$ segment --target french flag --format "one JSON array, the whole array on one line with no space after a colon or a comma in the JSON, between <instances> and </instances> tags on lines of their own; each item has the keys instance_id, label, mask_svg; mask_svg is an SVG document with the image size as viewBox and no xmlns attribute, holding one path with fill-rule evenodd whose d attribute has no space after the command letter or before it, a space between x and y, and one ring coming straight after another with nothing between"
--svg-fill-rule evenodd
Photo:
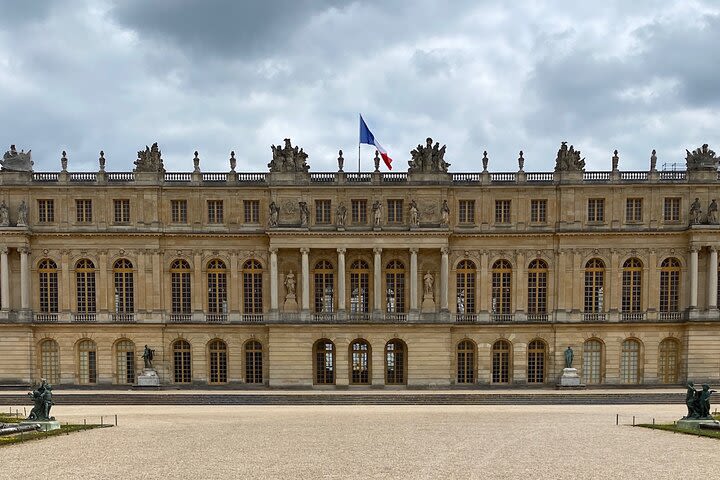
<instances>
[{"instance_id":1,"label":"french flag","mask_svg":"<svg viewBox=\"0 0 720 480\"><path fill-rule=\"evenodd\" d=\"M372 132L370 131L361 115L360 114L359 137L359 144L365 144L374 145L380 154L384 162L389 170L392 170L392 165L391 167L392 159L388 156L387 152L375 138Z\"/></svg>"}]
</instances>

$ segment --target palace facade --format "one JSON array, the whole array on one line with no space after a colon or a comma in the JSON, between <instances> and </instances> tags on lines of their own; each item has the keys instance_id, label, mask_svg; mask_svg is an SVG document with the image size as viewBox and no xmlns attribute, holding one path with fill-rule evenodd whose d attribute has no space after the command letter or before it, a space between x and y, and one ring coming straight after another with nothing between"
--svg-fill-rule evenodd
<instances>
[{"instance_id":1,"label":"palace facade","mask_svg":"<svg viewBox=\"0 0 720 480\"><path fill-rule=\"evenodd\" d=\"M274 148L268 173L238 173L233 153L230 172L203 173L196 153L193 173L166 173L157 145L140 152L132 172L106 172L103 154L98 172L69 173L64 153L61 172L33 172L29 156L9 150L0 182L0 384L24 384L44 378L54 384L81 385L134 384L143 367L143 346L155 349L154 365L164 385L211 385L287 387L364 387L555 386L565 364L563 352L569 345L574 351L574 365L587 385L649 385L720 380L720 326L717 251L720 241L716 200L720 195L716 157L706 146L688 153L686 171L657 171L654 151L648 171L620 171L616 152L611 171L586 172L579 152L562 143L553 172L526 173L521 151L517 172L489 173L487 155L480 173L449 173L443 149L429 141L413 150L408 172L379 172L357 173L344 173L341 153L338 172L310 173L305 152L289 143Z\"/></svg>"}]
</instances>

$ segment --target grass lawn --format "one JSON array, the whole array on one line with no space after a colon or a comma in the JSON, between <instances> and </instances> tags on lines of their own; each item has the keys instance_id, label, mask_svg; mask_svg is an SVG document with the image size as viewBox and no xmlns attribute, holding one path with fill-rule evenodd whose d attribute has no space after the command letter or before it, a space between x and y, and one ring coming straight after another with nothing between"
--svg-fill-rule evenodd
<instances>
[{"instance_id":1,"label":"grass lawn","mask_svg":"<svg viewBox=\"0 0 720 480\"><path fill-rule=\"evenodd\" d=\"M11 444L20 443L31 440L35 440L58 435L65 435L74 432L97 428L107 427L112 425L87 424L89 425L79 424L61 424L61 429L49 431L48 432L36 431L4 436L0 436L0 447ZM6 424L19 423L25 419L14 416L10 416L6 414L0 414L0 424Z\"/></svg>"},{"instance_id":2,"label":"grass lawn","mask_svg":"<svg viewBox=\"0 0 720 480\"><path fill-rule=\"evenodd\" d=\"M679 433L713 438L720 439L720 431L716 430L694 429L680 428L674 424L637 424L641 427ZM720 420L720 415L714 415L715 420Z\"/></svg>"}]
</instances>

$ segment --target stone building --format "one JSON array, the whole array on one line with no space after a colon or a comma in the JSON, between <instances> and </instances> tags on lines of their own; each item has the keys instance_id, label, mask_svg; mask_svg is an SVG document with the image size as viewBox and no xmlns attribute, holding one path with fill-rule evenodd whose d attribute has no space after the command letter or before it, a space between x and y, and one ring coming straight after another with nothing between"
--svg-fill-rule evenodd
<instances>
[{"instance_id":1,"label":"stone building","mask_svg":"<svg viewBox=\"0 0 720 480\"><path fill-rule=\"evenodd\" d=\"M489 173L487 154L478 173L449 173L443 149L429 141L413 150L408 172L379 172L355 173L344 172L341 152L338 172L310 173L305 152L289 143L273 148L268 173L238 173L233 153L229 172L203 173L196 153L193 173L166 173L157 144L139 153L133 172L106 172L102 153L98 172L69 173L64 153L60 173L33 172L28 153L6 152L0 186L0 383L15 384L46 378L52 383L79 385L133 384L141 368L144 344L155 349L155 365L163 385L439 387L508 385L555 386L564 365L563 351L571 345L581 378L588 384L678 384L686 380L720 381L720 317L718 311L718 248L720 241L716 199L720 194L716 155L705 146L687 154L686 171L657 171L654 151L649 171L620 171L616 151L610 171L586 172L579 151L562 143L554 172L525 173L522 151L517 172Z\"/></svg>"}]
</instances>

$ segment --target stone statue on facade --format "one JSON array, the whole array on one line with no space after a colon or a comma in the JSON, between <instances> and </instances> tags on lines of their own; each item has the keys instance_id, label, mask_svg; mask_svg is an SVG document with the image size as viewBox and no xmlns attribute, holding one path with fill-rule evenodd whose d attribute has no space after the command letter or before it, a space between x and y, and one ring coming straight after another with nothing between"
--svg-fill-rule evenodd
<instances>
[{"instance_id":1,"label":"stone statue on facade","mask_svg":"<svg viewBox=\"0 0 720 480\"><path fill-rule=\"evenodd\" d=\"M145 150L138 151L138 158L134 163L136 167L133 171L138 172L163 173L165 172L160 150L156 141L151 147L146 146Z\"/></svg>"},{"instance_id":2,"label":"stone statue on facade","mask_svg":"<svg viewBox=\"0 0 720 480\"><path fill-rule=\"evenodd\" d=\"M272 200L269 207L270 212L269 219L268 223L270 227L277 227L279 219L280 207Z\"/></svg>"},{"instance_id":3,"label":"stone statue on facade","mask_svg":"<svg viewBox=\"0 0 720 480\"><path fill-rule=\"evenodd\" d=\"M524 164L525 160L523 154L524 156L522 149L519 153L518 162L518 168L519 172L523 172L524 170Z\"/></svg>"},{"instance_id":4,"label":"stone statue on facade","mask_svg":"<svg viewBox=\"0 0 720 480\"><path fill-rule=\"evenodd\" d=\"M441 209L441 226L445 227L448 226L449 222L450 211L448 203L446 199L443 202Z\"/></svg>"},{"instance_id":5,"label":"stone statue on facade","mask_svg":"<svg viewBox=\"0 0 720 480\"><path fill-rule=\"evenodd\" d=\"M418 209L417 204L413 198L410 203L409 207L410 219L410 226L413 227L419 227L419 213Z\"/></svg>"},{"instance_id":6,"label":"stone statue on facade","mask_svg":"<svg viewBox=\"0 0 720 480\"><path fill-rule=\"evenodd\" d=\"M302 148L298 148L298 146L292 147L290 139L286 138L284 141L284 147L272 145L271 149L273 157L271 161L268 165L270 172L309 172L309 167L307 161L308 155L304 152Z\"/></svg>"},{"instance_id":7,"label":"stone statue on facade","mask_svg":"<svg viewBox=\"0 0 720 480\"><path fill-rule=\"evenodd\" d=\"M555 171L584 171L585 167L585 158L581 159L580 156L581 152L578 150L576 151L572 145L568 149L567 142L563 141L559 150L558 151L556 161Z\"/></svg>"},{"instance_id":8,"label":"stone statue on facade","mask_svg":"<svg viewBox=\"0 0 720 480\"><path fill-rule=\"evenodd\" d=\"M346 222L347 210L343 202L342 203L341 201L336 210L336 225L339 227L344 227Z\"/></svg>"},{"instance_id":9,"label":"stone statue on facade","mask_svg":"<svg viewBox=\"0 0 720 480\"><path fill-rule=\"evenodd\" d=\"M22 227L27 226L28 206L23 199L18 207L18 215L17 226Z\"/></svg>"},{"instance_id":10,"label":"stone statue on facade","mask_svg":"<svg viewBox=\"0 0 720 480\"><path fill-rule=\"evenodd\" d=\"M447 173L450 164L444 161L444 157L446 145L440 147L437 141L433 147L432 138L427 137L425 147L420 144L411 152L412 160L408 162L409 166L408 173Z\"/></svg>"},{"instance_id":11,"label":"stone statue on facade","mask_svg":"<svg viewBox=\"0 0 720 480\"><path fill-rule=\"evenodd\" d=\"M716 200L712 198L712 200L708 207L707 220L708 224L714 225L718 225L718 206Z\"/></svg>"},{"instance_id":12,"label":"stone statue on facade","mask_svg":"<svg viewBox=\"0 0 720 480\"><path fill-rule=\"evenodd\" d=\"M15 145L11 145L10 150L6 151L0 164L3 171L27 172L31 172L32 170L33 163L31 159L31 149L27 152L22 151L17 152Z\"/></svg>"},{"instance_id":13,"label":"stone statue on facade","mask_svg":"<svg viewBox=\"0 0 720 480\"><path fill-rule=\"evenodd\" d=\"M432 298L434 293L434 278L430 271L427 271L423 278L424 282L424 296L427 297Z\"/></svg>"},{"instance_id":14,"label":"stone statue on facade","mask_svg":"<svg viewBox=\"0 0 720 480\"><path fill-rule=\"evenodd\" d=\"M688 410L687 416L683 417L683 420L691 419L692 420L713 420L713 418L710 414L710 396L717 391L711 390L708 384L702 384L702 390L696 390L692 382L688 382L685 402Z\"/></svg>"},{"instance_id":15,"label":"stone statue on facade","mask_svg":"<svg viewBox=\"0 0 720 480\"><path fill-rule=\"evenodd\" d=\"M377 199L373 204L372 208L373 214L373 226L380 228L382 221L382 203Z\"/></svg>"},{"instance_id":16,"label":"stone statue on facade","mask_svg":"<svg viewBox=\"0 0 720 480\"><path fill-rule=\"evenodd\" d=\"M690 224L701 224L701 216L702 212L699 200L700 199L696 197L691 206L689 214L690 214Z\"/></svg>"},{"instance_id":17,"label":"stone statue on facade","mask_svg":"<svg viewBox=\"0 0 720 480\"><path fill-rule=\"evenodd\" d=\"M338 172L343 172L344 163L343 152L342 150L339 150L337 162L338 162Z\"/></svg>"},{"instance_id":18,"label":"stone statue on facade","mask_svg":"<svg viewBox=\"0 0 720 480\"><path fill-rule=\"evenodd\" d=\"M144 361L144 368L147 369L153 369L153 365L152 363L154 356L155 350L148 347L148 345L144 345L144 351L142 357Z\"/></svg>"},{"instance_id":19,"label":"stone statue on facade","mask_svg":"<svg viewBox=\"0 0 720 480\"><path fill-rule=\"evenodd\" d=\"M483 154L482 162L483 168L483 172L487 172L488 170L488 166L489 160L487 151L484 151Z\"/></svg>"},{"instance_id":20,"label":"stone statue on facade","mask_svg":"<svg viewBox=\"0 0 720 480\"><path fill-rule=\"evenodd\" d=\"M9 226L9 210L4 200L0 205L0 227L5 227Z\"/></svg>"},{"instance_id":21,"label":"stone statue on facade","mask_svg":"<svg viewBox=\"0 0 720 480\"><path fill-rule=\"evenodd\" d=\"M696 149L691 152L686 149L687 154L686 157L687 171L716 171L718 167L718 159L714 151L708 148L708 144L705 144L701 147Z\"/></svg>"},{"instance_id":22,"label":"stone statue on facade","mask_svg":"<svg viewBox=\"0 0 720 480\"><path fill-rule=\"evenodd\" d=\"M571 347L569 346L568 346L564 353L565 361L565 368L572 368L572 365L574 357L574 353Z\"/></svg>"},{"instance_id":23,"label":"stone statue on facade","mask_svg":"<svg viewBox=\"0 0 720 480\"><path fill-rule=\"evenodd\" d=\"M612 169L613 171L617 171L618 170L619 160L618 150L616 149L614 152L612 159Z\"/></svg>"},{"instance_id":24,"label":"stone statue on facade","mask_svg":"<svg viewBox=\"0 0 720 480\"><path fill-rule=\"evenodd\" d=\"M291 269L286 275L284 284L286 289L286 296L294 298L296 294L296 284L295 275Z\"/></svg>"},{"instance_id":25,"label":"stone statue on facade","mask_svg":"<svg viewBox=\"0 0 720 480\"><path fill-rule=\"evenodd\" d=\"M380 160L379 152L376 149L374 158L373 160L374 162L374 172L379 172Z\"/></svg>"},{"instance_id":26,"label":"stone statue on facade","mask_svg":"<svg viewBox=\"0 0 720 480\"><path fill-rule=\"evenodd\" d=\"M655 170L656 172L657 158L656 151L654 148L651 153L650 162L650 170L654 172Z\"/></svg>"},{"instance_id":27,"label":"stone statue on facade","mask_svg":"<svg viewBox=\"0 0 720 480\"><path fill-rule=\"evenodd\" d=\"M300 223L301 227L307 227L309 222L309 210L306 202L301 201L299 203L300 219Z\"/></svg>"},{"instance_id":28,"label":"stone statue on facade","mask_svg":"<svg viewBox=\"0 0 720 480\"><path fill-rule=\"evenodd\" d=\"M32 397L34 405L27 419L31 421L35 420L42 421L52 421L56 419L50 416L50 409L54 404L52 400L52 386L43 378L39 387L35 390L27 394Z\"/></svg>"}]
</instances>

